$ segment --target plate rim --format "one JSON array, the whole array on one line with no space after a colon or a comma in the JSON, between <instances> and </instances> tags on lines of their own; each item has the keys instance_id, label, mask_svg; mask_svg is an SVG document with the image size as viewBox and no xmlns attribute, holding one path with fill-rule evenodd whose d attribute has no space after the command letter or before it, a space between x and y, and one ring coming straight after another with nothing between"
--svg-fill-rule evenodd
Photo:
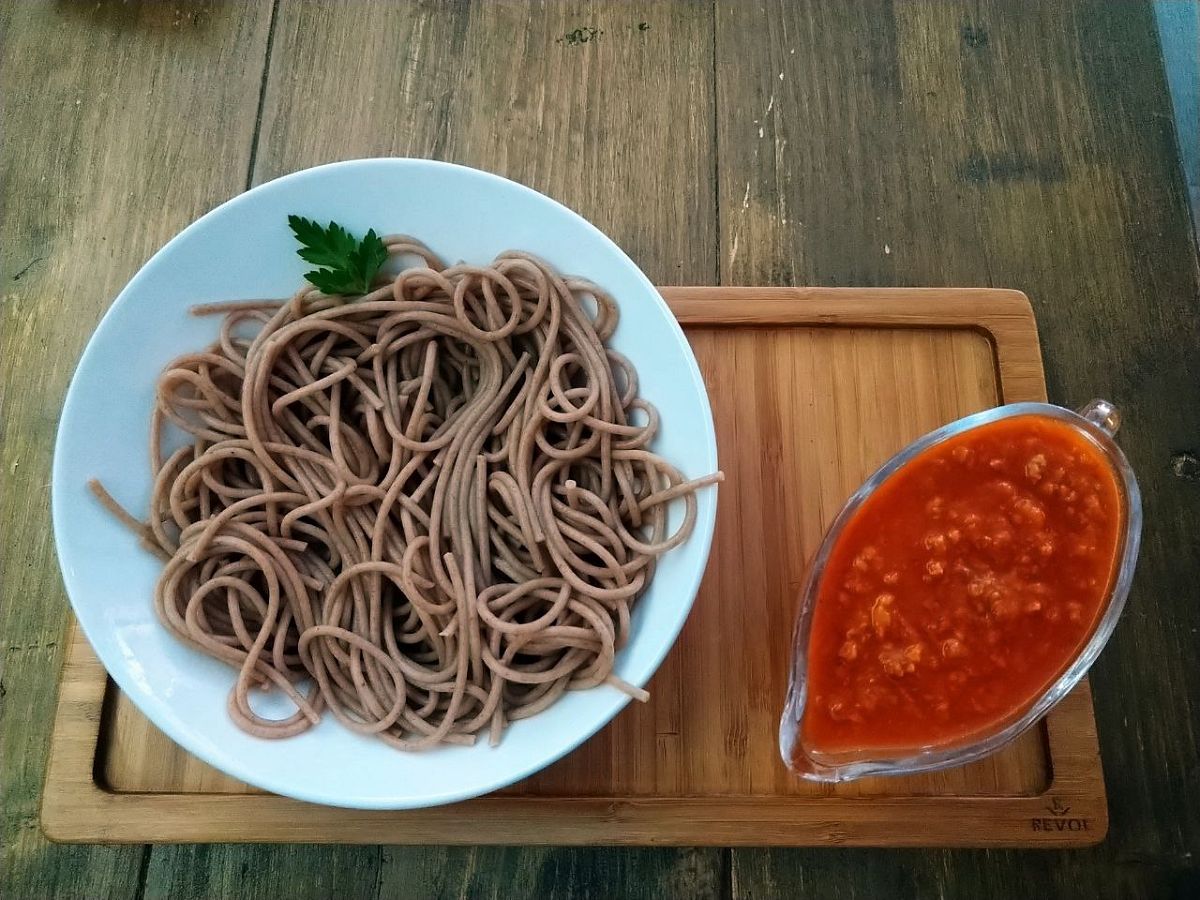
<instances>
[{"instance_id":1,"label":"plate rim","mask_svg":"<svg viewBox=\"0 0 1200 900\"><path fill-rule=\"evenodd\" d=\"M699 401L705 442L703 451L714 472L718 468L716 435L710 399L695 354L665 300L643 271L619 245L583 216L554 198L510 178L461 164L414 157L366 157L331 162L286 173L233 196L187 224L143 262L113 300L92 331L72 373L57 422L51 470L51 517L56 556L67 599L80 627L110 677L146 718L188 753L231 776L259 788L307 802L347 808L389 810L424 808L457 802L499 790L543 770L569 754L613 720L633 698L618 691L604 709L597 709L594 720L566 741L560 750L473 787L412 798L393 794L336 797L261 775L234 755L217 756L189 739L190 730L177 728L174 720L161 718L142 701L149 699L132 684L132 676L121 666L110 665L110 657L93 638L92 629L101 623L76 603L73 592L74 575L68 573L63 557L68 500L62 470L68 421L79 390L79 376L96 347L98 338L111 323L113 314L165 254L211 218L252 201L257 192L282 183L317 178L327 171L377 166L453 170L463 177L476 178L528 195L573 220L615 255L660 309L686 360L686 380ZM647 658L644 677L632 681L641 688L653 677L677 640L692 609L711 553L718 498L714 485L711 503L701 505L689 542L699 542L699 563L675 593L686 597L673 617L668 640L660 640Z\"/></svg>"}]
</instances>

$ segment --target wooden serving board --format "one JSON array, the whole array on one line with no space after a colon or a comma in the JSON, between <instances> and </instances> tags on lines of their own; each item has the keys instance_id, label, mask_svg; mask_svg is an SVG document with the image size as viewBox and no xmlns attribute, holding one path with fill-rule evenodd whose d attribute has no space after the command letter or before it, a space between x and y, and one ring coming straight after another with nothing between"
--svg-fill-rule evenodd
<instances>
[{"instance_id":1,"label":"wooden serving board","mask_svg":"<svg viewBox=\"0 0 1200 900\"><path fill-rule=\"evenodd\" d=\"M1041 724L1004 751L967 767L920 776L869 779L838 786L808 784L788 774L777 751L777 720L784 698L792 621L807 561L845 498L888 456L919 435L957 417L1005 402L1045 399L1036 323L1023 293L987 289L817 289L665 288L663 292L692 343L710 393L724 473L713 552L695 607L677 644L649 686L650 704L631 703L611 724L558 764L504 791L464 803L418 811L366 812L313 806L258 791L210 768L171 743L112 685L79 630L72 625L44 794L43 827L52 840L138 842L246 841L447 844L546 844L1071 846L1097 843L1108 828L1104 784L1088 686L1083 683Z\"/></svg>"}]
</instances>

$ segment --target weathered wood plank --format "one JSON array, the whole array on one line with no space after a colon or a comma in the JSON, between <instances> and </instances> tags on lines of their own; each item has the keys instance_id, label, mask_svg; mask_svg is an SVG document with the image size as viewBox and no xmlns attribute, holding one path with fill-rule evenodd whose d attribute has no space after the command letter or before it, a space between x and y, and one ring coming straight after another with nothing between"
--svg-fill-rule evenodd
<instances>
[{"instance_id":1,"label":"weathered wood plank","mask_svg":"<svg viewBox=\"0 0 1200 900\"><path fill-rule=\"evenodd\" d=\"M777 897L818 897L824 900L854 900L881 897L909 900L929 898L1001 898L1052 897L1056 900L1156 900L1194 897L1200 893L1200 880L1193 869L1142 860L1114 861L1111 848L1104 846L1093 850L1049 852L846 850L836 852L747 850L734 851L731 869L731 897L741 900L772 900Z\"/></svg>"},{"instance_id":2,"label":"weathered wood plank","mask_svg":"<svg viewBox=\"0 0 1200 900\"><path fill-rule=\"evenodd\" d=\"M48 492L52 442L62 397L81 348L102 312L139 264L185 223L245 186L270 10L259 4L7 3L0 6L0 84L4 84L4 126L0 141L0 451L0 627L4 650L0 673L0 891L12 897L131 897L138 888L143 849L50 846L37 828L44 758L63 650L61 636L66 604L52 549Z\"/></svg>"},{"instance_id":3,"label":"weathered wood plank","mask_svg":"<svg viewBox=\"0 0 1200 900\"><path fill-rule=\"evenodd\" d=\"M1196 660L1197 500L1194 483L1174 477L1200 445L1196 397L1196 259L1185 238L1182 185L1171 159L1169 113L1147 11L1136 3L1002 6L992 3L763 4L721 2L717 68L703 11L634 4L551 13L567 30L604 19L646 20L660 58L633 77L615 71L605 41L561 47L500 30L501 48L473 23L523 15L513 7L393 9L351 3L325 12L283 2L281 22L331 15L350 23L324 39L293 25L299 54L273 73L272 85L295 82L279 120L296 132L264 130L258 179L318 161L378 151L436 155L505 171L574 205L618 239L659 282L705 282L716 273L714 210L700 199L713 183L688 167L711 137L712 74L717 73L721 164L721 275L730 283L993 284L1026 289L1039 307L1053 399L1076 403L1107 390L1129 413L1125 442L1144 480L1152 521L1131 610L1095 674L1115 822L1108 846L1083 854L738 852L732 870L735 896L909 894L1080 892L1133 897L1196 893L1197 817L1184 801L1197 793ZM35 831L40 761L54 689L62 598L51 560L46 502L50 436L70 367L101 308L142 259L195 213L238 189L246 161L232 152L254 115L237 92L260 64L266 7L239 4L177 5L61 2L54 5L6 4L0 11L0 83L25 90L6 94L0 215L0 463L0 570L3 574L0 632L6 639L0 714L3 844L0 884L68 896L119 895L136 882L136 851L46 847ZM417 854L384 850L385 894L511 895L513 884L557 896L615 891L654 896L713 894L711 857L647 852L452 851ZM219 847L203 855L156 856L150 893L165 885L181 895L264 893L283 867L315 880L323 863L369 894L370 879L304 847L273 857L235 857ZM368 84L389 83L380 101L343 95L353 113L297 115L349 68ZM560 50L583 53L569 71L538 60L540 77L496 69ZM501 89L478 81L489 70L498 83L522 84L523 109L491 104ZM161 162L180 169L170 184L131 182L132 159L149 173ZM65 272L67 248L98 248L87 276ZM734 254L734 217L746 197L768 224L745 221ZM537 85L576 92L545 116ZM70 295L70 321L43 322L52 300ZM780 71L793 94L763 118ZM660 117L644 127L622 96L644 101ZM755 143L779 124L791 131L788 145ZM304 153L302 133L322 129Z\"/></svg>"},{"instance_id":4,"label":"weathered wood plank","mask_svg":"<svg viewBox=\"0 0 1200 900\"><path fill-rule=\"evenodd\" d=\"M1200 339L1196 257L1171 136L1170 111L1149 10L1136 3L854 2L833 4L743 3L718 0L716 40L721 269L723 279L737 283L988 285L1024 289L1038 310L1051 400L1077 406L1095 395L1113 398L1127 413L1121 439L1141 479L1148 516L1138 577L1126 616L1093 675L1113 823L1106 847L1082 856L995 854L861 854L847 862L812 853L734 852L734 896L763 897L807 887L816 895L845 896L877 893L1010 896L1032 882L1058 892L1136 896L1196 882L1194 854L1200 847L1200 817L1184 797L1200 790L1196 706L1200 699L1200 664L1193 649L1200 624L1193 588L1200 575L1200 499L1195 485L1172 475L1172 460L1200 443Z\"/></svg>"},{"instance_id":5,"label":"weathered wood plank","mask_svg":"<svg viewBox=\"0 0 1200 900\"><path fill-rule=\"evenodd\" d=\"M403 896L420 897L420 893L398 894L380 893L378 879L383 851L378 847L315 847L304 844L258 846L213 844L209 845L154 846L146 873L144 897L148 900L235 900L327 900L331 898L357 898Z\"/></svg>"},{"instance_id":6,"label":"weathered wood plank","mask_svg":"<svg viewBox=\"0 0 1200 900\"><path fill-rule=\"evenodd\" d=\"M634 849L619 852L587 848L569 851L540 848L431 848L417 852L396 847L356 848L353 856L303 845L229 848L213 846L156 848L147 881L146 900L279 900L324 900L329 897L364 898L491 898L497 900L522 897L551 898L602 897L703 900L722 896L723 872L711 865L711 851Z\"/></svg>"},{"instance_id":7,"label":"weathered wood plank","mask_svg":"<svg viewBox=\"0 0 1200 900\"><path fill-rule=\"evenodd\" d=\"M320 162L373 155L427 156L478 166L529 184L581 212L620 244L657 283L712 283L717 275L713 144L711 8L697 4L398 4L381 0L342 5L282 1L279 7L254 173L255 183ZM625 889L630 896L718 896L722 851L421 850L396 848L385 851L378 871L380 896L566 896ZM185 860L178 849L155 848L147 894L167 893L180 887L178 866L194 865L210 879L210 893L248 891L236 873L278 871L290 866L286 885L306 897L305 872L360 867L343 892L351 895L374 871L370 849L217 847Z\"/></svg>"},{"instance_id":8,"label":"weathered wood plank","mask_svg":"<svg viewBox=\"0 0 1200 900\"><path fill-rule=\"evenodd\" d=\"M266 92L255 182L331 160L377 155L430 157L480 167L527 184L580 212L623 247L657 284L711 284L716 277L711 10L696 4L495 3L398 5L387 0L341 5L319 5L283 0ZM319 61L338 59L336 78Z\"/></svg>"}]
</instances>

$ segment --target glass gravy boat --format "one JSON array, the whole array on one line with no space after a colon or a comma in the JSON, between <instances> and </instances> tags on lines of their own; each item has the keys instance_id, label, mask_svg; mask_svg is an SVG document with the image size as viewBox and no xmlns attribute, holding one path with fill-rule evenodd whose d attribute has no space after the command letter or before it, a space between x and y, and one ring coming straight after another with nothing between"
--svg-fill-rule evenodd
<instances>
[{"instance_id":1,"label":"glass gravy boat","mask_svg":"<svg viewBox=\"0 0 1200 900\"><path fill-rule=\"evenodd\" d=\"M1139 548L1142 523L1140 492L1134 472L1114 440L1121 420L1117 409L1105 400L1095 400L1077 412L1046 403L1027 402L1005 405L959 419L916 440L887 461L851 496L830 527L810 567L802 592L793 634L789 684L779 730L779 751L789 769L804 779L823 782L841 782L872 775L894 775L926 772L958 766L991 754L1029 729L1078 684L1111 636L1129 593ZM1122 508L1118 525L1113 574L1090 633L1066 668L1037 696L992 726L954 741L899 751L864 751L825 753L804 746L801 725L807 700L809 648L814 612L825 569L836 543L853 516L882 483L923 452L949 438L1002 419L1030 415L1049 417L1070 425L1099 449L1113 471Z\"/></svg>"}]
</instances>

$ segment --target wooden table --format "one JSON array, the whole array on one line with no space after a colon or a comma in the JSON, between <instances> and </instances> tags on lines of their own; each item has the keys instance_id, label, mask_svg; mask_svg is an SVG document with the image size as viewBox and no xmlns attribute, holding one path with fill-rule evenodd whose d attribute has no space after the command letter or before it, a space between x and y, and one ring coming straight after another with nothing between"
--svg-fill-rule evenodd
<instances>
[{"instance_id":1,"label":"wooden table","mask_svg":"<svg viewBox=\"0 0 1200 900\"><path fill-rule=\"evenodd\" d=\"M1200 307L1197 268L1151 10L1139 3L929 2L497 3L11 1L0 7L0 78L4 99L0 233L0 628L4 649L0 703L0 892L10 897L237 896L716 896L1196 896L1200 889L1200 653L1200 543ZM48 845L38 829L38 806L67 608L52 549L47 492L54 427L68 379L88 334L121 286L155 249L194 217L249 186L318 162L368 155L429 156L479 166L522 181L576 208L624 246L658 284L993 285L1026 290L1039 313L1051 400L1074 405L1105 395L1127 412L1122 441L1141 477L1148 515L1141 565L1127 615L1093 675L1113 824L1106 844L1086 852L432 849L279 846L89 847Z\"/></svg>"}]
</instances>

